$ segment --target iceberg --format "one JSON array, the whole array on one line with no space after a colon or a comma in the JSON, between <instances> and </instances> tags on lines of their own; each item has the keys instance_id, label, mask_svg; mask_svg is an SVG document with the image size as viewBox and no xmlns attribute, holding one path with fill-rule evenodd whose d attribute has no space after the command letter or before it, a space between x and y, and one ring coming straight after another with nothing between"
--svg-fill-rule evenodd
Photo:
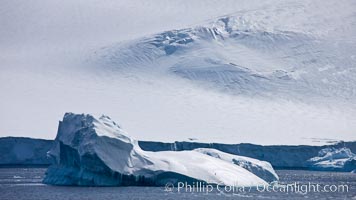
<instances>
[{"instance_id":1,"label":"iceberg","mask_svg":"<svg viewBox=\"0 0 356 200\"><path fill-rule=\"evenodd\" d=\"M215 149L203 148L199 148L194 150L195 151L220 159L239 166L249 171L264 180L268 182L274 182L279 180L279 178L275 171L270 163L265 161L261 161L256 159L243 156L240 156L227 153Z\"/></svg>"},{"instance_id":2,"label":"iceberg","mask_svg":"<svg viewBox=\"0 0 356 200\"><path fill-rule=\"evenodd\" d=\"M143 151L139 146L137 140L132 138L107 116L96 117L86 114L80 114L66 113L62 121L60 121L57 134L52 148L47 154L55 161L48 169L43 182L47 184L58 185L101 186L162 186L168 184L178 184L178 182L185 182L192 183L196 181L202 181L210 184L248 186L268 185L266 181L240 166L196 151L182 151L178 152L174 151L154 152Z\"/></svg>"},{"instance_id":3,"label":"iceberg","mask_svg":"<svg viewBox=\"0 0 356 200\"><path fill-rule=\"evenodd\" d=\"M335 148L326 148L319 151L319 155L308 160L311 169L321 170L336 171L352 172L352 171L356 170L356 154L355 154L348 148L344 147L339 149Z\"/></svg>"}]
</instances>

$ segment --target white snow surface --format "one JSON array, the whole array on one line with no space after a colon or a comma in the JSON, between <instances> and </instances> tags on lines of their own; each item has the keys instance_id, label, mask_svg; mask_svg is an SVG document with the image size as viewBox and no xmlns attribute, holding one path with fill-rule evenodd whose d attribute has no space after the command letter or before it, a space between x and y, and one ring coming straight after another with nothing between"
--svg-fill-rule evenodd
<instances>
[{"instance_id":1,"label":"white snow surface","mask_svg":"<svg viewBox=\"0 0 356 200\"><path fill-rule=\"evenodd\" d=\"M216 158L223 160L227 162L232 163L241 167L251 172L264 180L268 182L272 182L280 180L279 179L278 175L277 175L272 166L269 162L263 161L248 157L235 155L219 151L219 150L207 148L200 148L192 150L198 152L199 152L210 156Z\"/></svg>"},{"instance_id":2,"label":"white snow surface","mask_svg":"<svg viewBox=\"0 0 356 200\"><path fill-rule=\"evenodd\" d=\"M185 182L187 177L199 181L204 181L208 183L226 185L253 186L264 185L268 183L244 168L198 152L192 151L186 151L176 152L172 151L162 152L147 152L142 150L138 145L137 141L128 136L119 126L108 117L104 116L97 118L91 115L66 113L63 119L60 123L55 145L49 154L57 162L48 168L44 182L48 184L63 185L82 185L86 186L91 185L100 186L121 185L165 185L168 183L176 184L180 181ZM134 176L127 180L122 176ZM147 181L143 184L142 177Z\"/></svg>"},{"instance_id":3,"label":"white snow surface","mask_svg":"<svg viewBox=\"0 0 356 200\"><path fill-rule=\"evenodd\" d=\"M0 9L0 91L2 95L0 106L0 136L27 136L52 139L55 135L55 122L61 118L62 113L69 111L81 113L105 113L120 120L131 134L138 139L170 142L195 138L201 142L238 143L245 142L261 144L304 144L321 145L331 141L346 140L356 140L356 65L356 5L354 0L299 0L276 0L256 1L229 0L215 1L197 0L189 1L177 0L173 1L161 0L153 1L135 0L113 1L82 0L74 1L4 0Z\"/></svg>"}]
</instances>

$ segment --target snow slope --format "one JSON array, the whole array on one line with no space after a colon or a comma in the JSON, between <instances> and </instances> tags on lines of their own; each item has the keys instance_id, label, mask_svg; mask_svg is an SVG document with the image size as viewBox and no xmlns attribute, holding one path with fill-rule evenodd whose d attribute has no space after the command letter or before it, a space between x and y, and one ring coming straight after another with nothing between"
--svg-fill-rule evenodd
<instances>
[{"instance_id":1,"label":"snow slope","mask_svg":"<svg viewBox=\"0 0 356 200\"><path fill-rule=\"evenodd\" d=\"M94 0L73 2L68 0L45 2L36 0L28 1L4 1L0 9L0 90L2 94L0 106L0 135L25 136L51 138L55 137L55 121L60 119L63 112L70 111L76 112L105 113L120 120L128 131L141 140L150 140L170 142L194 138L202 142L276 144L323 144L327 141L344 140L355 140L356 119L355 88L355 4L353 0L330 1L297 1L293 0L283 1L274 0L260 1L172 1L110 1L101 2ZM37 121L43 122L39 127Z\"/></svg>"},{"instance_id":2,"label":"snow slope","mask_svg":"<svg viewBox=\"0 0 356 200\"><path fill-rule=\"evenodd\" d=\"M66 113L59 125L58 132L53 149L48 154L55 160L55 164L49 167L44 178L44 183L58 185L108 186L139 185L165 185L168 183L175 184L186 181L190 182L197 181L204 181L208 183L226 185L255 186L267 184L266 182L252 173L241 167L204 154L192 151L173 152L145 152L138 145L137 141L128 136L120 127L107 116L96 118L90 115Z\"/></svg>"},{"instance_id":3,"label":"snow slope","mask_svg":"<svg viewBox=\"0 0 356 200\"><path fill-rule=\"evenodd\" d=\"M303 30L287 29L280 30L269 24L262 24L250 21L249 16L257 15L258 11L223 17L206 25L184 29L168 31L126 44L119 43L118 45L101 50L98 56L103 62L102 66L106 63L114 68L124 69L141 68L148 71L169 71L173 74L211 88L234 94L242 94L254 97L264 95L281 98L286 96L297 100L307 97L310 103L312 97L333 97L339 100L351 99L355 101L355 67L353 58L356 47L353 41L337 44L329 38L315 33L310 33ZM269 14L276 10L265 9L262 14ZM287 10L283 10L282 16L289 14Z\"/></svg>"},{"instance_id":4,"label":"snow slope","mask_svg":"<svg viewBox=\"0 0 356 200\"><path fill-rule=\"evenodd\" d=\"M199 148L194 150L194 151L202 153L234 164L239 166L249 171L264 180L268 182L272 182L280 180L279 179L278 175L277 175L272 166L269 162L259 160L247 157L241 156L225 153L215 149L205 148Z\"/></svg>"}]
</instances>

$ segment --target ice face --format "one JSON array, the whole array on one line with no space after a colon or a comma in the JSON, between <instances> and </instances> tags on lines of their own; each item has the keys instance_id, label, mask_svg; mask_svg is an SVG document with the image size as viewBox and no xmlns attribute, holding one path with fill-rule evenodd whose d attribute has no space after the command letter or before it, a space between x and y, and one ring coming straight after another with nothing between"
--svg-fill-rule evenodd
<instances>
[{"instance_id":1,"label":"ice face","mask_svg":"<svg viewBox=\"0 0 356 200\"><path fill-rule=\"evenodd\" d=\"M47 151L51 148L52 144L52 140L35 139L31 138L15 137L5 137L0 139L0 165L48 165L51 163L50 159L47 159L46 155Z\"/></svg>"},{"instance_id":2,"label":"ice face","mask_svg":"<svg viewBox=\"0 0 356 200\"><path fill-rule=\"evenodd\" d=\"M160 152L147 152L142 150L138 145L137 141L128 136L119 126L108 117L104 116L97 118L91 115L66 113L63 119L59 124L58 131L54 146L49 154L55 162L47 171L44 183L58 185L106 186L142 185L155 186L165 185L169 182L175 184L181 181L192 182L197 180L215 184L229 185L254 186L268 183L243 167L194 151L186 151L176 152L172 151Z\"/></svg>"}]
</instances>

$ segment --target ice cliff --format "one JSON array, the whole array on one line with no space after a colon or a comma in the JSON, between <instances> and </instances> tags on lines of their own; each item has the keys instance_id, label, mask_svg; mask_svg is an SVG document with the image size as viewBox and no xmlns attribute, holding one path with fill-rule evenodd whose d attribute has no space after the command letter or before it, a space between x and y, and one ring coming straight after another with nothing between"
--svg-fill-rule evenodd
<instances>
[{"instance_id":1,"label":"ice cliff","mask_svg":"<svg viewBox=\"0 0 356 200\"><path fill-rule=\"evenodd\" d=\"M175 184L180 181L185 181L189 182L198 181L203 181L214 184L250 186L255 186L268 183L264 180L247 170L243 167L196 151L172 151L152 152L144 151L139 147L138 142L130 137L114 122L108 116L102 116L98 118L90 115L80 114L66 113L63 119L59 124L58 132L53 147L48 154L56 162L48 168L43 182L47 184L61 185L102 186L132 186L147 185L160 186L169 183Z\"/></svg>"},{"instance_id":2,"label":"ice cliff","mask_svg":"<svg viewBox=\"0 0 356 200\"><path fill-rule=\"evenodd\" d=\"M343 171L347 169L343 168L325 168L321 169L312 166L309 160L312 158L317 157L323 149L341 149L345 147L349 149L352 152L356 152L356 142L340 142L328 145L318 146L299 145L295 146L289 145L273 145L267 146L243 143L239 144L204 143L194 142L181 142L167 143L147 141L140 141L139 144L142 149L148 151L181 151L192 150L200 148L204 148L215 149L229 154L243 156L269 162L274 168L283 169L325 170L330 171Z\"/></svg>"},{"instance_id":3,"label":"ice cliff","mask_svg":"<svg viewBox=\"0 0 356 200\"><path fill-rule=\"evenodd\" d=\"M49 165L52 161L46 157L46 152L51 148L52 144L51 140L38 139L19 137L5 137L0 139L0 165Z\"/></svg>"},{"instance_id":4,"label":"ice cliff","mask_svg":"<svg viewBox=\"0 0 356 200\"><path fill-rule=\"evenodd\" d=\"M317 167L316 162L312 161L316 158L320 158L320 152L324 152L327 149L340 149L345 148L350 149L351 152L356 152L356 142L340 142L335 144L320 146L290 146L282 145L264 146L252 144L230 144L208 143L186 142L163 143L161 142L138 141L140 148L145 151L188 151L203 148L214 149L227 153L232 156L236 155L246 157L253 158L257 160L267 161L269 163L275 168L280 169L310 169L314 170L341 171L349 172L350 170L344 167L343 168L337 165L327 165L330 167ZM13 165L48 165L51 163L51 159L46 156L46 152L48 152L54 142L53 140L48 140L17 137L5 137L0 139L0 165L4 165L8 166Z\"/></svg>"},{"instance_id":5,"label":"ice cliff","mask_svg":"<svg viewBox=\"0 0 356 200\"><path fill-rule=\"evenodd\" d=\"M345 148L350 149L351 152L356 152L356 142L341 142L329 145L317 146L307 146L303 145L299 146L275 145L271 146L266 146L251 144L231 144L209 143L185 142L166 143L149 141L138 141L140 148L145 151L188 151L201 148L215 149L229 154L252 158L269 162L274 168L281 169L305 169L335 171L342 171L349 172L350 170L332 165L326 168L318 168L311 162L312 158L321 157L319 152L326 151L322 149L340 149ZM0 165L49 165L52 160L45 155L50 149L54 141L50 140L16 137L5 137L0 139Z\"/></svg>"}]
</instances>

